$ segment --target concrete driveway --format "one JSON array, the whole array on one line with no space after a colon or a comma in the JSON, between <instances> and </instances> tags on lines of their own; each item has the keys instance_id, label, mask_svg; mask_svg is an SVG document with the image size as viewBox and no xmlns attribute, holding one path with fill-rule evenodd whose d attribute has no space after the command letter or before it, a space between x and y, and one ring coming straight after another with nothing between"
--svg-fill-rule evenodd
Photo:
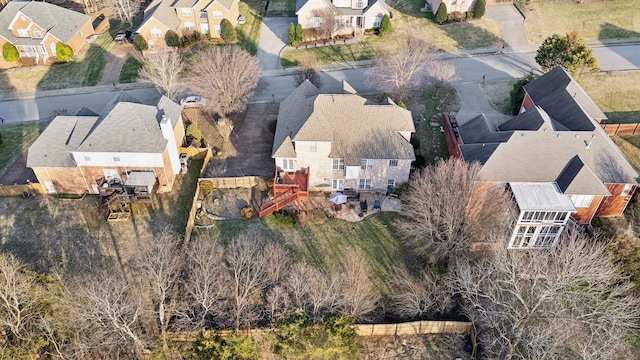
<instances>
[{"instance_id":1,"label":"concrete driveway","mask_svg":"<svg viewBox=\"0 0 640 360\"><path fill-rule=\"evenodd\" d=\"M289 24L293 22L294 26L297 22L297 18L291 18L271 17L269 18L264 18L258 45L257 56L261 67L263 71L277 70L279 67L279 56L281 51L286 45Z\"/></svg>"},{"instance_id":2,"label":"concrete driveway","mask_svg":"<svg viewBox=\"0 0 640 360\"><path fill-rule=\"evenodd\" d=\"M524 31L524 18L522 15L512 3L506 4L498 4L486 7L485 17L495 20L500 24L505 42L505 45L516 51L525 51L529 50L529 44Z\"/></svg>"},{"instance_id":3,"label":"concrete driveway","mask_svg":"<svg viewBox=\"0 0 640 360\"><path fill-rule=\"evenodd\" d=\"M249 176L274 176L275 172L274 161L271 157L275 124L277 118L279 103L261 103L259 104L249 104L247 111L243 119L234 120L234 128L230 138L231 145L232 145L225 163L224 177Z\"/></svg>"}]
</instances>

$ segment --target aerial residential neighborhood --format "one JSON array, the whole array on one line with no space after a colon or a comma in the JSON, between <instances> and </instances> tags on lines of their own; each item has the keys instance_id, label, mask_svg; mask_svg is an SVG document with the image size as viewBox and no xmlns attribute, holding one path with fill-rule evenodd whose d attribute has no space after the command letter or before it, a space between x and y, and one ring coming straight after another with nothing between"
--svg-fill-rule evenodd
<instances>
[{"instance_id":1,"label":"aerial residential neighborhood","mask_svg":"<svg viewBox=\"0 0 640 360\"><path fill-rule=\"evenodd\" d=\"M0 0L0 358L155 359L632 359L640 352L640 202L640 24L633 20L634 0L515 0L511 1L367 0L108 0L58 1Z\"/></svg>"}]
</instances>

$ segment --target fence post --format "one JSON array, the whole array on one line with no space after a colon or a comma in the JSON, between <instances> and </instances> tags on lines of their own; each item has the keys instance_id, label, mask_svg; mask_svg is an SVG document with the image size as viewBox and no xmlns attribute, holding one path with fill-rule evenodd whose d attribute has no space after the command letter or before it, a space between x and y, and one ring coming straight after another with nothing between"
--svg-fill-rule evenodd
<instances>
[{"instance_id":1,"label":"fence post","mask_svg":"<svg viewBox=\"0 0 640 360\"><path fill-rule=\"evenodd\" d=\"M638 125L639 127L640 123L636 123L636 125L632 134L632 135L636 135L637 129L638 131Z\"/></svg>"}]
</instances>

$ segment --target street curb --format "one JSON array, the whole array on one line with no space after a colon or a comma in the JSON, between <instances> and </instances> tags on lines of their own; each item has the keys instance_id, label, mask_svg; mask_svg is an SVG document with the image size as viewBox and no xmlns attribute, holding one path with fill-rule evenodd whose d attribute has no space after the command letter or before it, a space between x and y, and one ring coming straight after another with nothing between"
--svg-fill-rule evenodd
<instances>
[{"instance_id":1,"label":"street curb","mask_svg":"<svg viewBox=\"0 0 640 360\"><path fill-rule=\"evenodd\" d=\"M89 87L72 88L53 90L48 90L24 93L0 95L0 101L23 100L28 100L38 98L51 97L65 95L70 95L85 94L105 92L118 92L122 90L129 90L151 88L156 86L150 83L126 83L128 84L104 85Z\"/></svg>"}]
</instances>

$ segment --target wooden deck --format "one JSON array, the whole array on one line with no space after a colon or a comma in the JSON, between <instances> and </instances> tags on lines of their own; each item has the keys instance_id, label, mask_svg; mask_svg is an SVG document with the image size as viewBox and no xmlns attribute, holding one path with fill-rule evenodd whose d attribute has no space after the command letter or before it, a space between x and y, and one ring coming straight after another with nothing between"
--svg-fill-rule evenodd
<instances>
[{"instance_id":1,"label":"wooden deck","mask_svg":"<svg viewBox=\"0 0 640 360\"><path fill-rule=\"evenodd\" d=\"M310 209L309 192L309 168L304 169L293 172L283 172L280 167L276 167L276 173L273 186L274 192L274 198L260 205L259 216L264 217L282 209L295 201L299 213L303 200L307 213Z\"/></svg>"}]
</instances>

